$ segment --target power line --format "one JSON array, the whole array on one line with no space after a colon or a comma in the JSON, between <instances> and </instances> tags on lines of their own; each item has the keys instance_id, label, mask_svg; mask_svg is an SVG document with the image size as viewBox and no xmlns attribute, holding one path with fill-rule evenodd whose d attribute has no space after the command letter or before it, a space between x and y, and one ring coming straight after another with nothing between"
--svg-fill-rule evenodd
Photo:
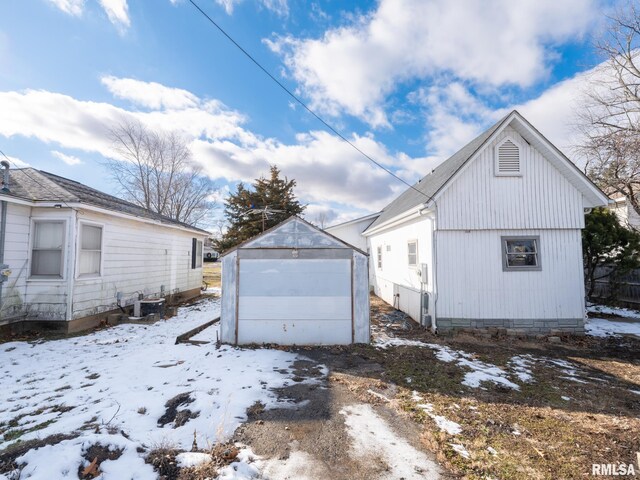
<instances>
[{"instance_id":1,"label":"power line","mask_svg":"<svg viewBox=\"0 0 640 480\"><path fill-rule=\"evenodd\" d=\"M308 106L305 102L296 95L281 82L259 62L214 20L193 0L188 1L215 27L236 47L285 92L328 129L342 140L348 144L373 164L410 188L414 190L428 199L432 201L432 197L421 191L378 162L359 148Z\"/></svg>"},{"instance_id":2,"label":"power line","mask_svg":"<svg viewBox=\"0 0 640 480\"><path fill-rule=\"evenodd\" d=\"M55 200L58 200L65 204L69 208L74 208L68 205L66 201L60 197L48 187L44 185L39 181L35 178L28 174L27 169L22 169L12 160L0 149L0 154L6 158L9 163L13 164L17 168L21 170L22 173L41 187L46 190L53 195Z\"/></svg>"}]
</instances>

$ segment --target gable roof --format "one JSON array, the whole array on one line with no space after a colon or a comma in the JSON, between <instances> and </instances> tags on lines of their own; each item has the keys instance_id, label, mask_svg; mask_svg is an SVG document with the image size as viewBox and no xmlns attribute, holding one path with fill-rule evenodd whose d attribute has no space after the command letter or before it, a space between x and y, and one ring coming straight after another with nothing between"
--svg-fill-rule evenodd
<instances>
[{"instance_id":1,"label":"gable roof","mask_svg":"<svg viewBox=\"0 0 640 480\"><path fill-rule=\"evenodd\" d=\"M322 230L327 231L336 228L342 227L366 221L367 220L371 220L371 223L369 225L382 213L380 211L375 213L371 214L336 224L326 227Z\"/></svg>"},{"instance_id":2,"label":"gable roof","mask_svg":"<svg viewBox=\"0 0 640 480\"><path fill-rule=\"evenodd\" d=\"M526 129L538 137L537 146L544 145L546 151L566 162L570 167L563 172L566 175L573 175L578 177L576 184L580 184L579 188L584 195L590 194L590 198L606 206L606 195L556 147L552 144L517 111L513 110L450 157L439 165L428 174L385 207L380 215L365 231L369 231L386 223L405 212L422 204L426 205L434 201L434 197L446 187L448 183L476 153L491 141L492 137L516 119L521 123L523 127L519 133L524 134Z\"/></svg>"},{"instance_id":3,"label":"gable roof","mask_svg":"<svg viewBox=\"0 0 640 480\"><path fill-rule=\"evenodd\" d=\"M262 233L247 240L224 252L221 256L225 256L239 249L284 248L329 248L352 249L364 255L368 255L356 247L322 230L296 215L292 216Z\"/></svg>"},{"instance_id":4,"label":"gable roof","mask_svg":"<svg viewBox=\"0 0 640 480\"><path fill-rule=\"evenodd\" d=\"M178 226L207 234L206 231L183 222L178 221L87 186L81 183L47 172L31 168L9 169L10 185L9 183L10 192L0 192L0 194L14 197L34 202L45 202L80 203L151 220L166 224Z\"/></svg>"}]
</instances>

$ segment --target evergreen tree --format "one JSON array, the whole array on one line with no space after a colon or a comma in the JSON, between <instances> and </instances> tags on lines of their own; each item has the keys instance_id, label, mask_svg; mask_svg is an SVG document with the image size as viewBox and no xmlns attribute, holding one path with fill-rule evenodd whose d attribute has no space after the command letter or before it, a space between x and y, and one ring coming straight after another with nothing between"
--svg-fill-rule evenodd
<instances>
[{"instance_id":1,"label":"evergreen tree","mask_svg":"<svg viewBox=\"0 0 640 480\"><path fill-rule=\"evenodd\" d=\"M280 178L280 170L275 166L271 166L269 179L262 176L256 180L250 188L240 183L235 194L231 194L225 201L225 208L224 213L229 226L228 230L215 243L215 247L219 252L223 252L249 239L278 224L293 215L300 215L306 207L300 204L293 192L296 182L285 178Z\"/></svg>"},{"instance_id":2,"label":"evergreen tree","mask_svg":"<svg viewBox=\"0 0 640 480\"><path fill-rule=\"evenodd\" d=\"M585 216L585 227L582 233L582 239L586 286L588 298L592 296L596 285L596 280L607 277L611 288L608 300L613 302L617 293L620 277L627 274L640 266L640 235L636 232L623 227L614 213L604 208L597 208ZM608 267L599 270L603 273L598 271L598 267Z\"/></svg>"}]
</instances>

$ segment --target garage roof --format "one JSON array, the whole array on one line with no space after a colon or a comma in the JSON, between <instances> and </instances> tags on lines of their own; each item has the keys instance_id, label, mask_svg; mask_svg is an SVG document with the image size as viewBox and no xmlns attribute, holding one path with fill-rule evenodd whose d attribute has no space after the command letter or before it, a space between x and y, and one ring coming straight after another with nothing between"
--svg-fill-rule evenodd
<instances>
[{"instance_id":1,"label":"garage roof","mask_svg":"<svg viewBox=\"0 0 640 480\"><path fill-rule=\"evenodd\" d=\"M307 249L320 248L325 249L330 248L351 249L355 250L364 255L368 255L359 249L322 230L301 218L297 216L291 216L291 217L261 234L248 240L225 252L222 256L225 256L238 249L263 249L288 248Z\"/></svg>"}]
</instances>

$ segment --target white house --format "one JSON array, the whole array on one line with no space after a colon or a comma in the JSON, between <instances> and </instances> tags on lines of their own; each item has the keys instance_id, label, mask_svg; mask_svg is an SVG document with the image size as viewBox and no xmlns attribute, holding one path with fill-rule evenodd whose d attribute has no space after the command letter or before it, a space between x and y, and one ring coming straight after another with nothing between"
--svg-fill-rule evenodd
<instances>
[{"instance_id":1,"label":"white house","mask_svg":"<svg viewBox=\"0 0 640 480\"><path fill-rule=\"evenodd\" d=\"M221 341L232 344L273 343L284 345L321 345L363 343L369 343L369 304L368 257L365 253L326 233L298 217L293 216L271 229L223 254L222 261Z\"/></svg>"},{"instance_id":2,"label":"white house","mask_svg":"<svg viewBox=\"0 0 640 480\"><path fill-rule=\"evenodd\" d=\"M513 111L464 147L384 208L372 224L363 232L372 258L370 276L375 294L426 326L442 331L457 328L478 328L499 327L530 332L562 331L582 332L585 312L581 236L585 210L608 204L608 198L566 157L517 112ZM339 231L327 230L339 236Z\"/></svg>"},{"instance_id":3,"label":"white house","mask_svg":"<svg viewBox=\"0 0 640 480\"><path fill-rule=\"evenodd\" d=\"M618 194L619 195L612 195L613 202L611 203L610 208L616 215L621 224L622 225L635 230L640 230L640 217L627 199L627 198Z\"/></svg>"},{"instance_id":4,"label":"white house","mask_svg":"<svg viewBox=\"0 0 640 480\"><path fill-rule=\"evenodd\" d=\"M202 284L202 243L208 234L203 230L175 221L68 179L31 168L6 171L7 180L0 194L2 213L0 224L0 264L4 264L0 293L0 328L5 331L35 328L48 328L69 332L85 329L96 325L110 313L121 312L120 308L130 305L141 296L150 297L170 296L174 299L185 299L198 295Z\"/></svg>"}]
</instances>

